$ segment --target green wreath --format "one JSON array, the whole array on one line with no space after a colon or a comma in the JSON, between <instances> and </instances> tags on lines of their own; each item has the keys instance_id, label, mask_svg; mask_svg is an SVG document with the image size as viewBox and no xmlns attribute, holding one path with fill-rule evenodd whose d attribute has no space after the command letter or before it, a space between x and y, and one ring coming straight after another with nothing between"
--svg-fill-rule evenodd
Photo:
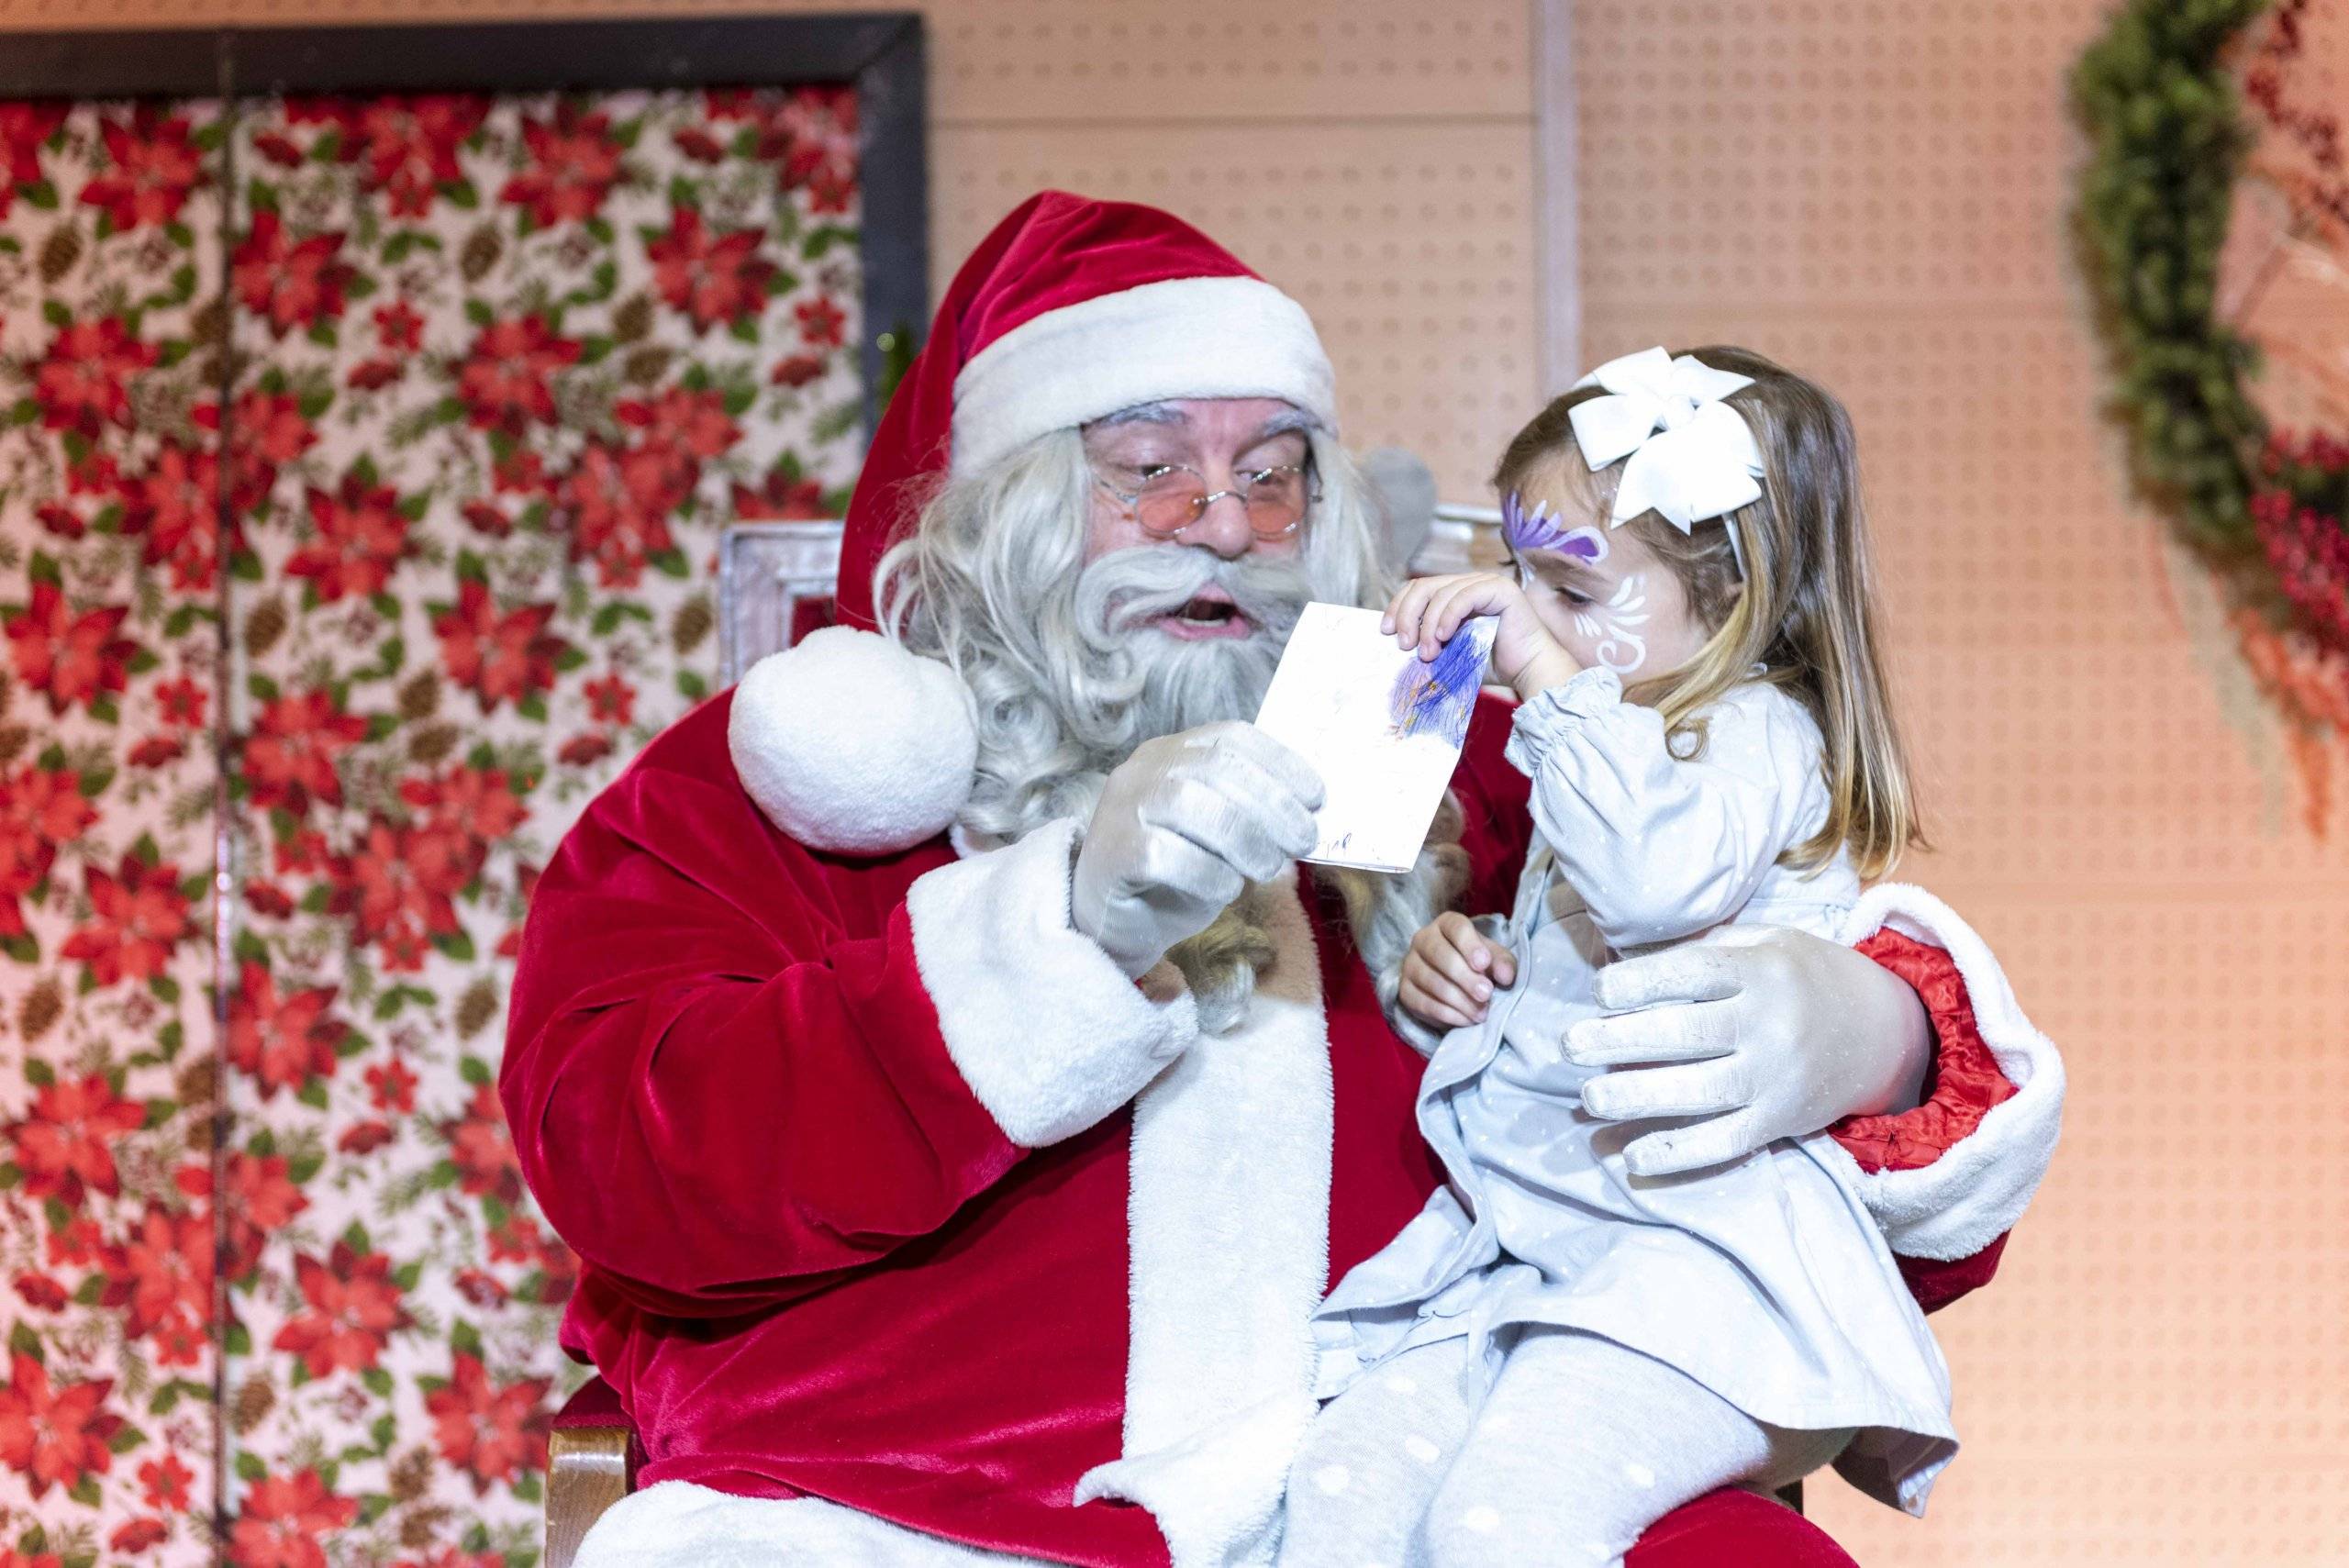
<instances>
[{"instance_id":1,"label":"green wreath","mask_svg":"<svg viewBox=\"0 0 2349 1568\"><path fill-rule=\"evenodd\" d=\"M2255 139L2232 61L2246 28L2271 10L2271 0L2128 0L2078 64L2073 87L2092 143L2079 212L2083 246L2116 373L2114 408L2128 430L2133 474L2229 586L2236 628L2261 683L2286 706L2312 773L2326 735L2349 735L2349 442L2326 432L2275 433L2249 394L2258 351L2218 317L2219 272L2235 183ZM2336 168L2342 156L2338 123L2281 104L2273 70L2253 81L2268 118ZM2274 0L2273 28L2263 52L2271 64L2297 53L2310 0Z\"/></svg>"}]
</instances>

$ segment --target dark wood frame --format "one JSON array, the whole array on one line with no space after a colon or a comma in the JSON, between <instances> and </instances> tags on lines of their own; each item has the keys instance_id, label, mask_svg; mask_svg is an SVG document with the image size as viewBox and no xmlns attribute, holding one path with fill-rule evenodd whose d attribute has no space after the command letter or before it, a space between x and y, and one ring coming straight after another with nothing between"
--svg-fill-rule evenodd
<instances>
[{"instance_id":1,"label":"dark wood frame","mask_svg":"<svg viewBox=\"0 0 2349 1568\"><path fill-rule=\"evenodd\" d=\"M360 26L26 33L0 32L0 98L242 97L286 93L507 92L719 86L771 87L853 82L857 89L864 312L860 354L867 434L877 423L886 367L908 359L929 316L925 40L918 13L872 14Z\"/></svg>"}]
</instances>

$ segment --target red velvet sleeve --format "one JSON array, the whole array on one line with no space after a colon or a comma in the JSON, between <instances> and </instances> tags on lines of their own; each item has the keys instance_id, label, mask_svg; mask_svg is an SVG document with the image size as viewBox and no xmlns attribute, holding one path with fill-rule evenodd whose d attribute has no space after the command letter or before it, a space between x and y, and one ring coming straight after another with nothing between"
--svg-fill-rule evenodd
<instances>
[{"instance_id":1,"label":"red velvet sleeve","mask_svg":"<svg viewBox=\"0 0 2349 1568\"><path fill-rule=\"evenodd\" d=\"M1512 908L1518 880L1530 850L1534 830L1529 806L1531 781L1507 762L1505 752L1516 704L1486 692L1477 701L1452 787L1464 813L1463 847L1470 857L1470 883L1462 898L1462 910L1468 915L1508 914Z\"/></svg>"},{"instance_id":2,"label":"red velvet sleeve","mask_svg":"<svg viewBox=\"0 0 2349 1568\"><path fill-rule=\"evenodd\" d=\"M590 806L547 867L532 897L516 979L500 1087L522 1168L555 1230L634 1301L671 1315L719 1315L794 1297L937 1229L1019 1157L952 1064L916 963L899 873L828 863L772 830L735 783L725 753L722 702L683 720Z\"/></svg>"},{"instance_id":3,"label":"red velvet sleeve","mask_svg":"<svg viewBox=\"0 0 2349 1568\"><path fill-rule=\"evenodd\" d=\"M1857 949L1907 982L1925 1003L1938 1042L1924 1101L1914 1109L1896 1115L1847 1118L1829 1129L1865 1171L1916 1169L1929 1164L1976 1129L1988 1109L2014 1095L2016 1087L2003 1075L1979 1029L1964 981L1949 954L1940 948L1887 929L1859 943ZM1897 1260L1916 1298L1929 1313L1990 1281L2006 1242L2003 1236L1973 1256L1946 1262L1902 1257Z\"/></svg>"}]
</instances>

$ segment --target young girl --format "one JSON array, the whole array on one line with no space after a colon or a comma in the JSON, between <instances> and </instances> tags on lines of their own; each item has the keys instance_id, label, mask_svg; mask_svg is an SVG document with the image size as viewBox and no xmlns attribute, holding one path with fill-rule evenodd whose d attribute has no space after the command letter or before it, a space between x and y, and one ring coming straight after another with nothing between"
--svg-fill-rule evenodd
<instances>
[{"instance_id":1,"label":"young girl","mask_svg":"<svg viewBox=\"0 0 2349 1568\"><path fill-rule=\"evenodd\" d=\"M1750 921L1839 937L1863 876L1882 876L1918 832L1881 668L1849 419L1833 397L1756 354L1720 347L1675 360L1660 348L1606 365L1520 431L1498 465L1509 571L1414 581L1392 601L1386 626L1429 659L1471 617L1496 617L1492 667L1521 697L1507 754L1531 779L1537 839L1508 917L1446 915L1419 932L1402 973L1399 1007L1442 1036L1421 1086L1419 1122L1451 1178L1394 1242L1345 1276L1318 1315L1326 1406L1294 1470L1283 1563L1307 1568L1399 1564L1612 1564L1669 1509L1728 1483L1777 1486L1832 1460L1862 1489L1915 1513L1954 1449L1944 1362L1854 1186L1856 1170L1827 1135L1781 1141L1728 1165L1681 1176L1642 1176L1624 1147L1640 1131L1587 1114L1573 1027L1598 1015L1596 977L1616 957Z\"/></svg>"}]
</instances>

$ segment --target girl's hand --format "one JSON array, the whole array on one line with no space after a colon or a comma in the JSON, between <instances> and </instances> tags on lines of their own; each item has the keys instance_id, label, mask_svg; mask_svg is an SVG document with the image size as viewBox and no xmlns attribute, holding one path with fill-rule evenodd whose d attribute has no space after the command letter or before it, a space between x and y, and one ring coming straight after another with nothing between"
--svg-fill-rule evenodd
<instances>
[{"instance_id":1,"label":"girl's hand","mask_svg":"<svg viewBox=\"0 0 2349 1568\"><path fill-rule=\"evenodd\" d=\"M1469 617L1486 614L1498 619L1490 660L1496 675L1517 689L1521 699L1571 676L1581 667L1542 623L1520 585L1507 577L1488 572L1414 579L1398 592L1382 620L1382 630L1397 637L1399 646L1417 647L1423 661L1431 661Z\"/></svg>"},{"instance_id":2,"label":"girl's hand","mask_svg":"<svg viewBox=\"0 0 2349 1568\"><path fill-rule=\"evenodd\" d=\"M1415 1018L1431 1026L1455 1028L1482 1020L1496 984L1506 987L1514 981L1514 959L1506 948L1488 942L1466 916L1454 912L1442 915L1416 933L1402 969L1397 1003Z\"/></svg>"}]
</instances>

